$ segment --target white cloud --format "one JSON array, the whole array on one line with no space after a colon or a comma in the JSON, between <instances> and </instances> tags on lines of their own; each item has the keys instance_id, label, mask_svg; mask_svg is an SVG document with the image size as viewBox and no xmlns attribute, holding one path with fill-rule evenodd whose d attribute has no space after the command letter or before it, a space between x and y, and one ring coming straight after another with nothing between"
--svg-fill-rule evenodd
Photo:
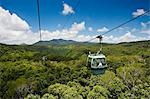
<instances>
[{"instance_id":1,"label":"white cloud","mask_svg":"<svg viewBox=\"0 0 150 99\"><path fill-rule=\"evenodd\" d=\"M137 11L132 13L133 17L136 17L145 13L144 9L137 9Z\"/></svg>"},{"instance_id":2,"label":"white cloud","mask_svg":"<svg viewBox=\"0 0 150 99\"><path fill-rule=\"evenodd\" d=\"M68 29L59 30L53 31L52 32L47 30L43 30L42 32L43 40L60 39L59 38L70 40L68 39L76 40L77 37L81 35L78 35L79 32L85 29L85 22L77 23L76 22L72 24L72 26Z\"/></svg>"},{"instance_id":3,"label":"white cloud","mask_svg":"<svg viewBox=\"0 0 150 99\"><path fill-rule=\"evenodd\" d=\"M85 22L80 22L82 23L78 24L76 22L73 24L72 25L70 29L70 31L81 31L85 29Z\"/></svg>"},{"instance_id":4,"label":"white cloud","mask_svg":"<svg viewBox=\"0 0 150 99\"><path fill-rule=\"evenodd\" d=\"M27 34L30 34L31 33L30 28L30 27L27 22L22 19L15 14L10 14L10 12L9 11L4 9L1 6L0 9L0 42L5 43L14 43L14 41L16 41L15 43L17 43L25 39L28 39ZM21 43L23 43L22 41Z\"/></svg>"},{"instance_id":5,"label":"white cloud","mask_svg":"<svg viewBox=\"0 0 150 99\"><path fill-rule=\"evenodd\" d=\"M145 33L149 35L150 37L150 29L146 30L139 31L142 33Z\"/></svg>"},{"instance_id":6,"label":"white cloud","mask_svg":"<svg viewBox=\"0 0 150 99\"><path fill-rule=\"evenodd\" d=\"M144 22L141 22L141 26L144 28L147 26Z\"/></svg>"},{"instance_id":7,"label":"white cloud","mask_svg":"<svg viewBox=\"0 0 150 99\"><path fill-rule=\"evenodd\" d=\"M86 41L86 42L91 39L97 36L93 35L95 36L85 35L79 35L74 39L72 40L84 42ZM94 40L91 42L96 42L98 40Z\"/></svg>"},{"instance_id":8,"label":"white cloud","mask_svg":"<svg viewBox=\"0 0 150 99\"><path fill-rule=\"evenodd\" d=\"M62 13L63 15L67 15L69 14L76 13L74 12L72 7L65 3L63 3L63 8L64 6Z\"/></svg>"},{"instance_id":9,"label":"white cloud","mask_svg":"<svg viewBox=\"0 0 150 99\"><path fill-rule=\"evenodd\" d=\"M143 29L148 28L150 28L150 21L146 22L141 22L141 25Z\"/></svg>"},{"instance_id":10,"label":"white cloud","mask_svg":"<svg viewBox=\"0 0 150 99\"><path fill-rule=\"evenodd\" d=\"M132 35L131 32L127 32L126 34L118 38L119 41L128 42L133 40L133 42L136 38L136 36Z\"/></svg>"},{"instance_id":11,"label":"white cloud","mask_svg":"<svg viewBox=\"0 0 150 99\"><path fill-rule=\"evenodd\" d=\"M139 30L135 28L134 28L130 30L132 31L130 32L137 32Z\"/></svg>"},{"instance_id":12,"label":"white cloud","mask_svg":"<svg viewBox=\"0 0 150 99\"><path fill-rule=\"evenodd\" d=\"M121 36L115 37L112 35L108 36L104 36L104 42L117 43L121 42L125 42L138 41L143 40L147 40L150 38L136 36L132 34L132 33L128 31L128 32Z\"/></svg>"},{"instance_id":13,"label":"white cloud","mask_svg":"<svg viewBox=\"0 0 150 99\"><path fill-rule=\"evenodd\" d=\"M24 31L29 29L30 28L28 24L23 20L20 18L15 14L9 14L11 13L7 10L4 10L1 6L0 8L0 27L4 27L2 28L5 29L17 31ZM2 25L6 24L5 25L5 26Z\"/></svg>"},{"instance_id":14,"label":"white cloud","mask_svg":"<svg viewBox=\"0 0 150 99\"><path fill-rule=\"evenodd\" d=\"M90 27L89 26L88 31L92 32L94 30L92 29L94 28Z\"/></svg>"},{"instance_id":15,"label":"white cloud","mask_svg":"<svg viewBox=\"0 0 150 99\"><path fill-rule=\"evenodd\" d=\"M150 21L146 22L141 22L141 28L136 29L138 28L133 28L131 29L127 27L116 29L116 32L119 32L125 34L120 36L106 35L108 36L104 35L103 40L103 42L117 43L122 42L126 42L137 41L146 40L150 40ZM147 36L140 34L143 33L147 35Z\"/></svg>"},{"instance_id":16,"label":"white cloud","mask_svg":"<svg viewBox=\"0 0 150 99\"><path fill-rule=\"evenodd\" d=\"M146 22L141 22L142 29L138 32L143 33L147 34L149 39L150 39L150 21Z\"/></svg>"},{"instance_id":17,"label":"white cloud","mask_svg":"<svg viewBox=\"0 0 150 99\"><path fill-rule=\"evenodd\" d=\"M99 29L97 29L97 32L107 32L109 29L105 27Z\"/></svg>"}]
</instances>

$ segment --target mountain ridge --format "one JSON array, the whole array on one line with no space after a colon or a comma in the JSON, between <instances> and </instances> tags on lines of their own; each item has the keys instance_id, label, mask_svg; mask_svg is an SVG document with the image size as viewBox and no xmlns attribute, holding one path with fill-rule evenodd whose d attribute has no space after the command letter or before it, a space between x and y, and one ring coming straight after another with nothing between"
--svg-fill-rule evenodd
<instances>
[{"instance_id":1,"label":"mountain ridge","mask_svg":"<svg viewBox=\"0 0 150 99\"><path fill-rule=\"evenodd\" d=\"M24 44L26 43L20 44L10 44L0 43L0 45L23 45L21 46L26 45L36 45L36 46L40 45L44 46L51 45L65 45L76 44L74 45L79 44L97 44L99 43L89 42L82 42L71 40L57 39L51 39L53 40L45 41L39 41L33 44ZM140 41L135 41L127 42L113 43L101 43L104 44L116 44L119 45L117 44L122 45L130 44L145 43L149 43L150 45L150 40L142 40Z\"/></svg>"},{"instance_id":2,"label":"mountain ridge","mask_svg":"<svg viewBox=\"0 0 150 99\"><path fill-rule=\"evenodd\" d=\"M82 42L71 40L57 39L51 39L53 40L45 41L40 41L33 44L34 45L63 45L76 44L96 44L98 43L90 42ZM146 43L150 43L150 40L144 40L140 41L135 41L127 42L113 43L102 43L105 44L122 44L120 45L129 44L142 43L148 42Z\"/></svg>"}]
</instances>

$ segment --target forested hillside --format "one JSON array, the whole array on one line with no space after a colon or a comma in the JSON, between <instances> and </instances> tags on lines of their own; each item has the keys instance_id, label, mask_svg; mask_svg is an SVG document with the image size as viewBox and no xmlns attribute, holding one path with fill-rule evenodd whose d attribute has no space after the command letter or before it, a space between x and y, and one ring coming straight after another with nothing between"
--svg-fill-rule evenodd
<instances>
[{"instance_id":1,"label":"forested hillside","mask_svg":"<svg viewBox=\"0 0 150 99\"><path fill-rule=\"evenodd\" d=\"M53 44L48 42L46 44L42 44L26 45L10 45L0 44L0 99L18 99L22 98L31 99L103 99L107 98L114 99L135 99L150 99L150 41L145 41L125 43L113 44L103 44L103 52L107 57L107 61L108 67L104 74L100 75L93 75L90 70L86 65L86 61L87 57L89 51L93 52L97 52L99 49L99 44L78 43L71 40L72 43L63 42L63 43L57 43L53 42Z\"/></svg>"}]
</instances>

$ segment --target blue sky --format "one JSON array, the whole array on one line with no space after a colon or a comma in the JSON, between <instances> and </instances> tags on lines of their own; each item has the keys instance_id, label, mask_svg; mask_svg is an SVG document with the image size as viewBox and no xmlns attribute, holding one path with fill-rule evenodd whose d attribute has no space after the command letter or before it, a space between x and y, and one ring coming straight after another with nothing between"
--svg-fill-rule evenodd
<instances>
[{"instance_id":1,"label":"blue sky","mask_svg":"<svg viewBox=\"0 0 150 99\"><path fill-rule=\"evenodd\" d=\"M78 32L78 35L83 35L94 36L98 34L100 34L103 32L97 32L98 28L99 29L107 28L108 30L118 25L123 22L133 18L133 13L138 11L137 10L137 9L141 9L144 11L149 10L150 4L149 0L80 0L80 2L76 10L74 8L79 0L39 0L40 2L41 23L42 30L53 31L59 30L61 31L63 26L68 18L72 15L72 17L68 23L66 24L64 28L69 29L74 22L79 23L84 22L85 24L85 29L82 29L84 30ZM1 7L6 10L9 10L10 13L14 13L15 14L21 19L25 21L30 26L30 30L33 32L37 32L38 31L37 10L36 0L0 0ZM124 33L129 32L135 28L135 29L140 30L142 29L141 23L143 22L145 24L149 25L149 15L146 15L122 27L123 29L124 27L124 31L114 31L108 34L108 36L116 36L118 37L124 35ZM65 15L61 12L65 9L64 8L63 4L67 4L70 8L71 7L74 12L75 13L69 13ZM148 36L148 33L142 34L135 34L135 36ZM89 31L89 26L91 29L91 31Z\"/></svg>"}]
</instances>

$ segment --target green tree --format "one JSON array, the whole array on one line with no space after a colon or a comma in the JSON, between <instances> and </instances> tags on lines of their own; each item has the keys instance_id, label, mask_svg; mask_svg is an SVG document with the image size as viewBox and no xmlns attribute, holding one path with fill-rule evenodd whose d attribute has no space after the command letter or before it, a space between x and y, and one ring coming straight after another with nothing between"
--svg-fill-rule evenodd
<instances>
[{"instance_id":1,"label":"green tree","mask_svg":"<svg viewBox=\"0 0 150 99\"><path fill-rule=\"evenodd\" d=\"M101 86L98 85L94 86L94 87L89 93L87 97L87 99L104 99L108 98L109 92L106 88L105 88Z\"/></svg>"},{"instance_id":2,"label":"green tree","mask_svg":"<svg viewBox=\"0 0 150 99\"><path fill-rule=\"evenodd\" d=\"M56 97L51 94L49 94L47 93L43 95L41 99L58 99Z\"/></svg>"}]
</instances>

